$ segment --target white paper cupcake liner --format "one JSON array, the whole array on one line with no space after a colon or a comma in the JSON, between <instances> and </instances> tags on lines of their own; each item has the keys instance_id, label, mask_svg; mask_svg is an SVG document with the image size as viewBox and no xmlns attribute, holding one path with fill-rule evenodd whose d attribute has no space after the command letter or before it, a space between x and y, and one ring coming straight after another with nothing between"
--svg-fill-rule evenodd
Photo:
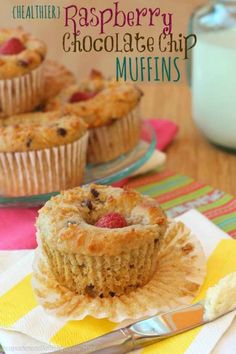
<instances>
[{"instance_id":1,"label":"white paper cupcake liner","mask_svg":"<svg viewBox=\"0 0 236 354\"><path fill-rule=\"evenodd\" d=\"M41 194L68 189L80 185L83 179L86 161L86 153L87 149L88 133L86 133L83 137L73 143L51 148L26 152L18 152L0 153L0 168L1 180L0 191L2 195L20 196Z\"/></svg>"},{"instance_id":2,"label":"white paper cupcake liner","mask_svg":"<svg viewBox=\"0 0 236 354\"><path fill-rule=\"evenodd\" d=\"M10 79L0 80L0 112L3 117L10 116L16 114L28 112L32 111L38 105L41 103L43 97L44 85L44 78L43 74L44 64L41 64L39 67L25 75Z\"/></svg>"},{"instance_id":3,"label":"white paper cupcake liner","mask_svg":"<svg viewBox=\"0 0 236 354\"><path fill-rule=\"evenodd\" d=\"M56 316L68 319L81 320L87 316L92 316L96 318L107 318L114 322L120 322L127 319L137 319L146 316L150 316L154 315L160 311L165 311L180 306L190 304L197 294L205 276L206 270L206 262L204 253L200 244L196 237L192 235L185 225L179 222L170 221L169 226L161 245L158 267L151 281L143 287L136 290L129 294L111 298L93 298L86 296L82 296L74 293L58 283L50 270L47 258L38 247L33 267L34 270L32 284L37 298L40 304L50 313Z\"/></svg>"},{"instance_id":4,"label":"white paper cupcake liner","mask_svg":"<svg viewBox=\"0 0 236 354\"><path fill-rule=\"evenodd\" d=\"M87 159L89 163L95 164L110 161L131 150L135 147L140 139L141 125L141 120L139 106L131 112L126 116L120 119L115 120L113 123L109 124L99 127L90 129L90 135L89 139L88 148Z\"/></svg>"}]
</instances>

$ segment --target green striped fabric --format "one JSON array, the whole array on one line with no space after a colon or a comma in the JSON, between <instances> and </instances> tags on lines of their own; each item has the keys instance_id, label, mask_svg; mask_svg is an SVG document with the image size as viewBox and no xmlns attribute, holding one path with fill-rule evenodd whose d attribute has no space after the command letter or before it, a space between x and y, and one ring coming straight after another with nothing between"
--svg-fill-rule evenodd
<instances>
[{"instance_id":1,"label":"green striped fabric","mask_svg":"<svg viewBox=\"0 0 236 354\"><path fill-rule=\"evenodd\" d=\"M210 186L196 181L189 177L165 171L164 172L152 173L140 178L141 177L135 178L128 182L127 186L134 188L142 193L150 196L158 200L161 205L170 217L175 217L189 210L194 208L198 210L215 223L219 227L236 239L236 198Z\"/></svg>"}]
</instances>

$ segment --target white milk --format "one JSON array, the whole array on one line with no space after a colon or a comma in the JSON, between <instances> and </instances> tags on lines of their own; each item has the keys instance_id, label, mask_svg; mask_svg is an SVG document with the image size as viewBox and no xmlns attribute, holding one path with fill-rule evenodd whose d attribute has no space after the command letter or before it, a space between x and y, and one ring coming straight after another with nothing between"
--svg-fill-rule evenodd
<instances>
[{"instance_id":1,"label":"white milk","mask_svg":"<svg viewBox=\"0 0 236 354\"><path fill-rule=\"evenodd\" d=\"M211 141L224 146L232 148L236 148L236 29L230 29L201 34L198 35L198 42L193 52L192 88L193 104L193 114L196 124Z\"/></svg>"}]
</instances>

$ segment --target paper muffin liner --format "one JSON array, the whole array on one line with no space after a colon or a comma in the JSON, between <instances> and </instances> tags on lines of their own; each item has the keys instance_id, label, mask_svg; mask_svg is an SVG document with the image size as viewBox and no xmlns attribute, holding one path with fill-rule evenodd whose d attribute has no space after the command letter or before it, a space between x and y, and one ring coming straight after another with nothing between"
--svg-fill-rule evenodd
<instances>
[{"instance_id":1,"label":"paper muffin liner","mask_svg":"<svg viewBox=\"0 0 236 354\"><path fill-rule=\"evenodd\" d=\"M86 161L86 155L88 136L87 132L82 138L72 143L60 146L40 150L25 152L0 152L0 168L1 180L0 191L2 195L21 196L49 193L55 191L59 191L77 186L82 183Z\"/></svg>"},{"instance_id":2,"label":"paper muffin liner","mask_svg":"<svg viewBox=\"0 0 236 354\"><path fill-rule=\"evenodd\" d=\"M88 146L87 159L89 163L95 164L110 161L131 150L135 147L140 139L141 125L141 120L139 106L137 106L134 110L124 117L116 120L110 124L105 125L97 128L90 129L90 134Z\"/></svg>"},{"instance_id":3,"label":"paper muffin liner","mask_svg":"<svg viewBox=\"0 0 236 354\"><path fill-rule=\"evenodd\" d=\"M102 297L117 296L130 292L138 287L146 284L151 278L157 266L159 242L157 242L153 239L135 250L123 252L120 256L98 256L96 257L87 255L62 253L49 247L45 242L43 245L43 250L50 264L50 269L53 269L53 273L60 284L79 294L86 293L91 296L98 296Z\"/></svg>"},{"instance_id":4,"label":"paper muffin liner","mask_svg":"<svg viewBox=\"0 0 236 354\"><path fill-rule=\"evenodd\" d=\"M16 114L22 113L29 112L35 109L41 102L43 97L44 85L44 78L43 74L44 64L43 62L41 65L27 74L15 78L9 79L0 80L0 110L1 116L7 117Z\"/></svg>"},{"instance_id":5,"label":"paper muffin liner","mask_svg":"<svg viewBox=\"0 0 236 354\"><path fill-rule=\"evenodd\" d=\"M117 296L110 298L92 298L86 295L79 295L75 292L71 291L57 282L50 269L47 259L40 248L37 249L33 269L34 269L32 283L34 291L39 302L47 311L53 315L71 320L81 320L87 316L92 316L96 318L107 318L114 322L120 322L127 319L137 319L146 316L151 316L161 311L165 311L180 306L190 304L197 294L204 279L206 272L206 262L204 253L198 240L184 224L180 222L169 221L169 226L161 243L158 258L158 266L151 280L144 286L139 288L127 295Z\"/></svg>"}]
</instances>

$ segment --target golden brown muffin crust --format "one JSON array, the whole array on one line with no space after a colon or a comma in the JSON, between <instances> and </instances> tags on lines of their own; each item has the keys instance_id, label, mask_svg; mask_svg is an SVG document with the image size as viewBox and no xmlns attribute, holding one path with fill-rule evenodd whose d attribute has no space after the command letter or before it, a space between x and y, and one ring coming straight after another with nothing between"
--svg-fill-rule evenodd
<instances>
[{"instance_id":1,"label":"golden brown muffin crust","mask_svg":"<svg viewBox=\"0 0 236 354\"><path fill-rule=\"evenodd\" d=\"M41 113L38 112L34 113L30 113L17 115L12 117L0 120L0 152L20 152L44 149L67 144L76 140L83 136L87 129L86 125L77 115L67 115L60 112L55 112Z\"/></svg>"},{"instance_id":2,"label":"golden brown muffin crust","mask_svg":"<svg viewBox=\"0 0 236 354\"><path fill-rule=\"evenodd\" d=\"M46 101L56 96L60 93L62 89L64 89L71 85L75 84L76 80L74 74L67 68L63 65L53 60L46 60L45 64L44 73L45 87L44 100Z\"/></svg>"},{"instance_id":3,"label":"golden brown muffin crust","mask_svg":"<svg viewBox=\"0 0 236 354\"><path fill-rule=\"evenodd\" d=\"M164 233L167 224L166 217L164 213L156 201L133 190L128 190L106 186L94 185L92 184L67 191L53 198L40 210L36 225L38 230L38 243L45 242L53 249L67 253L78 253L86 255L99 256L107 255L112 256L118 255L127 250L134 250L151 241L158 241ZM128 223L127 227L112 229L96 227L95 224L101 217L112 212L116 212L122 214Z\"/></svg>"},{"instance_id":4,"label":"golden brown muffin crust","mask_svg":"<svg viewBox=\"0 0 236 354\"><path fill-rule=\"evenodd\" d=\"M48 111L61 109L65 112L74 113L83 118L90 128L96 127L108 124L115 120L123 118L135 108L139 102L142 96L142 92L133 84L122 82L118 82L114 80L105 80L102 74L96 71L92 71L89 79L83 81L77 85L73 85L64 90L56 97L48 102L45 109ZM95 96L85 101L70 103L70 99L75 92L96 93Z\"/></svg>"},{"instance_id":5,"label":"golden brown muffin crust","mask_svg":"<svg viewBox=\"0 0 236 354\"><path fill-rule=\"evenodd\" d=\"M0 29L0 45L11 38L18 38L26 48L18 54L12 55L0 55L0 79L12 79L12 78L24 75L35 69L43 62L46 55L46 47L44 43L30 34L26 32L21 28L15 29Z\"/></svg>"}]
</instances>

